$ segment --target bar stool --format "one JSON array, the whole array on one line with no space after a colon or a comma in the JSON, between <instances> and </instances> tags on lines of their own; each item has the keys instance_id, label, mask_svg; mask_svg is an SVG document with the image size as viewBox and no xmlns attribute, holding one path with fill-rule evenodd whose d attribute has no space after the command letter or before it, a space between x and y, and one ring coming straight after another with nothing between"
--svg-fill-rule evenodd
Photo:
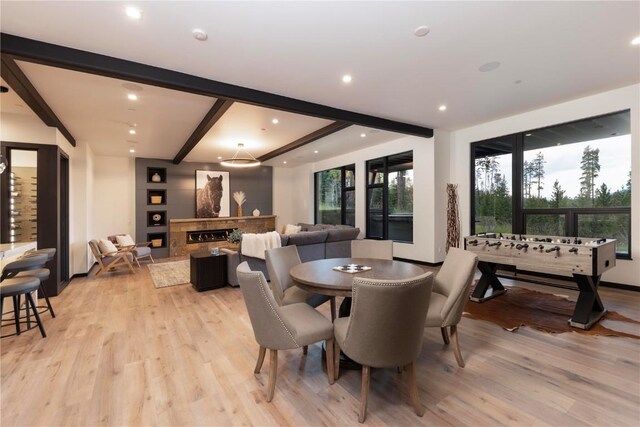
<instances>
[{"instance_id":1,"label":"bar stool","mask_svg":"<svg viewBox=\"0 0 640 427\"><path fill-rule=\"evenodd\" d=\"M44 286L44 282L50 277L50 271L46 268L39 268L37 267L16 269L11 267L12 263L9 263L3 271L3 278L5 270L6 272L8 267L10 269L7 274L7 277L12 278L31 276L39 277L40 281L39 293L41 293L46 302L46 307L42 306L36 306L40 309L45 309L39 313L41 314L48 310L54 319L56 317L55 313L49 299ZM36 257L41 257L45 254L47 258L46 262L52 261L56 253L56 248L45 248L28 252L23 255L20 260Z\"/></svg>"},{"instance_id":2,"label":"bar stool","mask_svg":"<svg viewBox=\"0 0 640 427\"><path fill-rule=\"evenodd\" d=\"M0 283L4 283L5 280L16 278L34 278L38 279L38 288L43 291L44 287L42 285L41 279L44 280L49 277L49 270L43 268L50 257L45 253L43 254L34 254L20 258L18 260L8 263L2 271L0 278ZM56 317L45 293L43 293L47 302L47 309L50 309L53 317ZM30 316L28 316L28 312L29 306L27 304L27 320L30 324ZM2 315L7 314L2 311Z\"/></svg>"},{"instance_id":3,"label":"bar stool","mask_svg":"<svg viewBox=\"0 0 640 427\"><path fill-rule=\"evenodd\" d=\"M31 293L37 290L40 285L40 280L36 277L25 277L23 278L16 278L4 279L0 284L0 312L3 312L4 301L5 297L13 297L13 310L16 332L15 334L3 335L2 338L21 334L19 309L20 305L20 298L23 293L26 297L26 308L27 330L31 329L30 322L30 312L29 308L31 307L41 334L44 339L47 336Z\"/></svg>"}]
</instances>

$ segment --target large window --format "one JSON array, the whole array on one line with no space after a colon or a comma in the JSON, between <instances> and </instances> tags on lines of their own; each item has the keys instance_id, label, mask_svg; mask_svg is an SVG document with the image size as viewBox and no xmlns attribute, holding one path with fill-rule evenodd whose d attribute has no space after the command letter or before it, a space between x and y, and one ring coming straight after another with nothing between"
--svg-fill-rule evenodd
<instances>
[{"instance_id":1,"label":"large window","mask_svg":"<svg viewBox=\"0 0 640 427\"><path fill-rule=\"evenodd\" d=\"M323 171L315 173L315 222L321 224L342 224L355 226L355 165L350 165Z\"/></svg>"},{"instance_id":2,"label":"large window","mask_svg":"<svg viewBox=\"0 0 640 427\"><path fill-rule=\"evenodd\" d=\"M367 161L367 238L391 240L403 242L413 242L413 151L393 155Z\"/></svg>"},{"instance_id":3,"label":"large window","mask_svg":"<svg viewBox=\"0 0 640 427\"><path fill-rule=\"evenodd\" d=\"M472 178L475 190L472 195L474 208L472 226L473 233L492 232L510 232L540 235L556 235L616 238L619 257L630 257L631 209L631 156L630 111L624 111L472 144L472 159L475 172Z\"/></svg>"}]
</instances>

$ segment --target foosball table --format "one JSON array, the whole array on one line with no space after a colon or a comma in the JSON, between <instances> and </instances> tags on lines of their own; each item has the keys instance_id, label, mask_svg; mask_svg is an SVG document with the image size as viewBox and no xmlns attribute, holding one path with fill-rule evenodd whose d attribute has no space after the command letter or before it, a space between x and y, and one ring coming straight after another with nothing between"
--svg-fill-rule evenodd
<instances>
[{"instance_id":1,"label":"foosball table","mask_svg":"<svg viewBox=\"0 0 640 427\"><path fill-rule=\"evenodd\" d=\"M519 234L485 233L464 238L465 249L476 254L479 260L478 267L482 274L470 298L473 302L483 302L507 292L496 275L498 265L506 265L515 266L517 270L521 270L573 277L578 287L579 295L569 324L573 327L589 330L606 312L598 293L598 287L602 273L616 266L616 239L523 235Z\"/></svg>"}]
</instances>

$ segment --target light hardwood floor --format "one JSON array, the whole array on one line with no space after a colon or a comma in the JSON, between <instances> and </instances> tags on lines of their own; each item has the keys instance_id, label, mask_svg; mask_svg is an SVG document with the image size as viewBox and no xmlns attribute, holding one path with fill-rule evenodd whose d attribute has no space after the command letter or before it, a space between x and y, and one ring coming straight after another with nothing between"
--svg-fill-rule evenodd
<instances>
[{"instance_id":1,"label":"light hardwood floor","mask_svg":"<svg viewBox=\"0 0 640 427\"><path fill-rule=\"evenodd\" d=\"M258 351L239 288L226 288L198 294L188 285L154 289L145 265L134 274L114 273L74 280L60 296L52 299L58 317L43 316L48 338L42 339L36 329L19 336L1 340L1 426L26 425L176 425L357 425L361 371L341 371L341 377L331 387L321 366L321 346L311 346L307 356L296 350L280 352L278 379L272 404L265 401L268 366L255 376L253 371ZM452 350L443 345L438 327L426 331L423 350L416 366L420 397L426 411L423 418L416 417L410 404L405 377L394 369L373 370L366 425L478 425L637 426L640 420L640 339L597 337L568 333L555 336L524 328L513 334L487 322L463 319L458 330L466 368L458 368ZM639 320L640 293L603 288L602 297L607 307ZM560 293L567 291L537 286L538 290ZM322 311L329 317L328 304Z\"/></svg>"}]
</instances>

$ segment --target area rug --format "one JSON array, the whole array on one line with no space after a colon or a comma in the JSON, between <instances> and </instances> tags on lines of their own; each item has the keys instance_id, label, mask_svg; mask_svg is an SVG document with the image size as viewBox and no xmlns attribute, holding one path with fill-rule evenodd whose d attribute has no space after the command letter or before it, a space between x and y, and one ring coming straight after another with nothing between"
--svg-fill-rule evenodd
<instances>
[{"instance_id":1,"label":"area rug","mask_svg":"<svg viewBox=\"0 0 640 427\"><path fill-rule=\"evenodd\" d=\"M160 288L190 283L190 267L189 260L162 263L150 264L147 265L149 270L155 287Z\"/></svg>"},{"instance_id":2,"label":"area rug","mask_svg":"<svg viewBox=\"0 0 640 427\"><path fill-rule=\"evenodd\" d=\"M464 316L469 318L489 321L500 326L506 330L514 332L523 325L550 333L574 332L592 335L619 336L629 337L640 339L640 322L629 318L612 311L608 311L600 322L596 324L589 330L582 330L568 326L568 321L574 310L575 302L565 296L541 292L509 285L505 294L481 303L467 301L464 311ZM619 322L624 322L624 326L617 330L611 329L611 325Z\"/></svg>"}]
</instances>

